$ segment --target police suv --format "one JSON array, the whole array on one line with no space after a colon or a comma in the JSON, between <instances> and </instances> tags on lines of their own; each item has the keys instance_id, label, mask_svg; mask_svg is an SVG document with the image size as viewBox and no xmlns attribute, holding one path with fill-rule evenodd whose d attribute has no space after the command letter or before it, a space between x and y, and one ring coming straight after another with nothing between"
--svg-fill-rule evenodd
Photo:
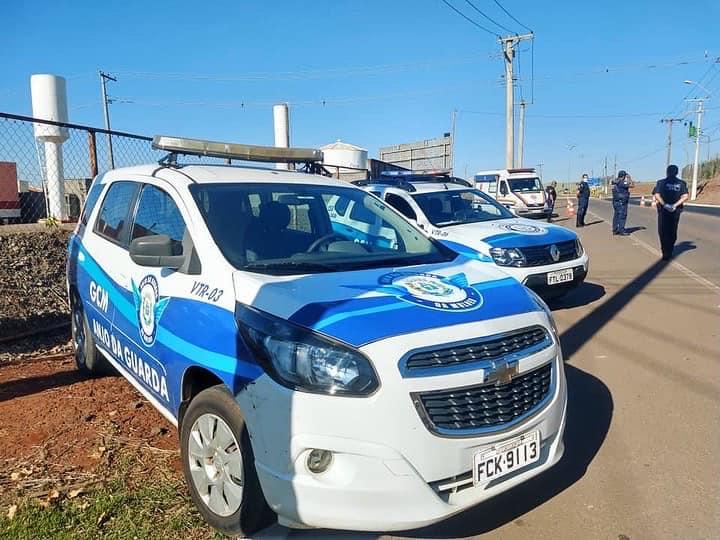
<instances>
[{"instance_id":1,"label":"police suv","mask_svg":"<svg viewBox=\"0 0 720 540\"><path fill-rule=\"evenodd\" d=\"M495 265L545 298L557 297L582 284L587 274L589 260L576 233L561 226L546 224L519 217L488 195L474 188L465 180L450 176L446 173L427 173L407 171L384 172L379 178L355 182L388 203L435 238L458 252ZM352 223L352 208L345 223L348 227L363 228L362 224Z\"/></svg>"},{"instance_id":2,"label":"police suv","mask_svg":"<svg viewBox=\"0 0 720 540\"><path fill-rule=\"evenodd\" d=\"M318 171L321 151L267 148L156 136L153 147L171 152L160 164L118 169L96 177L69 248L68 283L77 366L89 375L116 369L179 430L182 464L192 498L207 522L226 534L250 534L276 518L285 525L367 530L402 530L437 522L505 491L550 468L562 457L566 410L566 386L561 349L551 313L539 297L502 272L457 253L433 239L373 195L351 185L317 174L246 167L177 164L177 155L196 155L270 162L304 163L307 171ZM367 219L381 222L381 235L348 235L338 224L339 208L351 205Z\"/></svg>"}]
</instances>

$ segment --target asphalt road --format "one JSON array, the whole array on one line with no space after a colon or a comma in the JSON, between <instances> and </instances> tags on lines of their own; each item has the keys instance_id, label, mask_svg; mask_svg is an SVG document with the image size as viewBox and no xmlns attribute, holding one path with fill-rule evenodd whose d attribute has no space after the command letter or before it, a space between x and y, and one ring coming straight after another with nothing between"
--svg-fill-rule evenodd
<instances>
[{"instance_id":1,"label":"asphalt road","mask_svg":"<svg viewBox=\"0 0 720 540\"><path fill-rule=\"evenodd\" d=\"M314 538L381 539L410 538L557 539L573 538L623 540L717 538L720 533L720 460L716 457L720 434L720 293L718 236L720 219L698 214L684 214L680 225L679 256L669 266L658 259L654 209L631 207L627 226L635 231L628 237L612 237L608 220L611 208L608 202L592 201L586 227L579 232L592 261L587 284L553 305L565 353L569 393L565 457L553 469L508 493L432 527L402 534L384 535L323 531L289 531L278 526L261 535L265 538ZM574 219L560 216L560 224L572 224Z\"/></svg>"}]
</instances>

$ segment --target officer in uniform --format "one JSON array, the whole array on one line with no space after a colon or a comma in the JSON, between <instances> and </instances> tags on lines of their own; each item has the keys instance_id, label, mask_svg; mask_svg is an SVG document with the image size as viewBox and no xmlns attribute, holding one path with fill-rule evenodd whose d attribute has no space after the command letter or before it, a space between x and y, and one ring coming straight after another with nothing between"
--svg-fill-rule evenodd
<instances>
[{"instance_id":1,"label":"officer in uniform","mask_svg":"<svg viewBox=\"0 0 720 540\"><path fill-rule=\"evenodd\" d=\"M547 186L545 190L546 194L546 204L548 211L547 221L551 223L555 204L557 197L556 184L553 180L553 182Z\"/></svg>"},{"instance_id":2,"label":"officer in uniform","mask_svg":"<svg viewBox=\"0 0 720 540\"><path fill-rule=\"evenodd\" d=\"M590 190L588 182L588 175L583 173L582 180L578 185L577 195L578 205L576 219L576 227L585 227L585 217L588 207L590 194Z\"/></svg>"},{"instance_id":3,"label":"officer in uniform","mask_svg":"<svg viewBox=\"0 0 720 540\"><path fill-rule=\"evenodd\" d=\"M612 186L613 208L614 210L612 227L614 235L626 236L630 233L625 232L625 226L627 215L630 192L630 188L634 187L631 177L622 169L618 174L617 178L612 181Z\"/></svg>"},{"instance_id":4,"label":"officer in uniform","mask_svg":"<svg viewBox=\"0 0 720 540\"><path fill-rule=\"evenodd\" d=\"M681 212L683 208L683 204L688 198L688 190L686 182L678 178L678 168L675 164L667 167L667 177L658 181L652 192L658 215L658 231L662 253L662 260L667 261L672 257L674 246L677 239L677 231Z\"/></svg>"}]
</instances>

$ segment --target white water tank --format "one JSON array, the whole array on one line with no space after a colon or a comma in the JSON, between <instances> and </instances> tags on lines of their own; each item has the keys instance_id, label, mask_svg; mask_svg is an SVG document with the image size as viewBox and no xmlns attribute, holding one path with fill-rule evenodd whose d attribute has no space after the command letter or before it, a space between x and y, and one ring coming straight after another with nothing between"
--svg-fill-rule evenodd
<instances>
[{"instance_id":1,"label":"white water tank","mask_svg":"<svg viewBox=\"0 0 720 540\"><path fill-rule=\"evenodd\" d=\"M367 170L368 152L366 149L350 144L339 141L320 147L323 152L323 164L327 167L336 167L342 170L355 169Z\"/></svg>"},{"instance_id":2,"label":"white water tank","mask_svg":"<svg viewBox=\"0 0 720 540\"><path fill-rule=\"evenodd\" d=\"M66 82L63 77L47 74L36 74L31 76L31 88L32 114L34 118L64 123L68 122ZM63 142L67 140L69 136L67 128L45 124L34 123L34 135L40 141Z\"/></svg>"},{"instance_id":3,"label":"white water tank","mask_svg":"<svg viewBox=\"0 0 720 540\"><path fill-rule=\"evenodd\" d=\"M289 115L288 104L284 103L285 104L278 104L273 106L274 134L275 147L284 148L288 148L290 143L289 128ZM286 163L280 163L276 164L276 169L290 170L290 165Z\"/></svg>"},{"instance_id":4,"label":"white water tank","mask_svg":"<svg viewBox=\"0 0 720 540\"><path fill-rule=\"evenodd\" d=\"M40 123L34 123L34 135L38 142L44 146L44 171L43 180L48 216L63 220L67 217L64 195L64 174L62 144L69 138L68 129L64 127ZM65 79L58 76L46 74L31 75L31 93L33 117L39 119L67 123L68 117L66 86Z\"/></svg>"}]
</instances>

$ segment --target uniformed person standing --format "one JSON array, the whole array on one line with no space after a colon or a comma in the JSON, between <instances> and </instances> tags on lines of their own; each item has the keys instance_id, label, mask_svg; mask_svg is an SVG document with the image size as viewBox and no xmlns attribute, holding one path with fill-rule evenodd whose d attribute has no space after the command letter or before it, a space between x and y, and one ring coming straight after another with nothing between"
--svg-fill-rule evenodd
<instances>
[{"instance_id":1,"label":"uniformed person standing","mask_svg":"<svg viewBox=\"0 0 720 540\"><path fill-rule=\"evenodd\" d=\"M626 236L630 233L625 232L625 226L628 209L630 190L634 186L631 176L621 169L618 173L617 178L612 181L612 196L614 213L613 216L612 230L614 235Z\"/></svg>"},{"instance_id":2,"label":"uniformed person standing","mask_svg":"<svg viewBox=\"0 0 720 540\"><path fill-rule=\"evenodd\" d=\"M578 185L577 196L578 203L576 219L576 227L585 227L585 217L588 207L590 194L590 190L588 182L588 175L583 173L582 180Z\"/></svg>"},{"instance_id":3,"label":"uniformed person standing","mask_svg":"<svg viewBox=\"0 0 720 540\"><path fill-rule=\"evenodd\" d=\"M556 182L552 181L545 189L546 195L546 203L548 210L548 214L547 221L551 223L555 204L557 197L556 186Z\"/></svg>"},{"instance_id":4,"label":"uniformed person standing","mask_svg":"<svg viewBox=\"0 0 720 540\"><path fill-rule=\"evenodd\" d=\"M677 231L681 212L683 208L683 204L688 198L688 190L686 182L678 178L678 168L675 164L667 167L667 177L658 181L653 190L653 197L658 211L658 231L661 247L663 260L668 261L672 256L677 237Z\"/></svg>"}]
</instances>

